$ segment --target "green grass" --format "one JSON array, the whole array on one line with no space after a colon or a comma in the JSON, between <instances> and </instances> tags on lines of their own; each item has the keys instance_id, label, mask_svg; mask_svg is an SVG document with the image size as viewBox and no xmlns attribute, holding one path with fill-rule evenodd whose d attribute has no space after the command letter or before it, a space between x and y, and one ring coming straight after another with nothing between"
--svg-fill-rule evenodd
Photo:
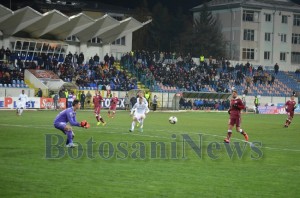
<instances>
[{"instance_id":1,"label":"green grass","mask_svg":"<svg viewBox=\"0 0 300 198\"><path fill-rule=\"evenodd\" d=\"M54 146L57 142L56 135L67 138L52 126L53 120L58 112L50 111L25 111L21 117L16 117L15 111L0 111L0 197L168 197L298 197L298 193L300 165L300 129L299 115L296 115L289 129L282 128L286 115L264 115L244 114L242 127L249 135L250 141L262 143L262 147L256 147L264 154L260 158L255 151L247 144L242 156L238 156L234 149L233 142L230 145L234 152L233 157L228 156L225 146L222 142L226 134L227 128L228 114L224 113L204 112L191 112L171 113L161 112L149 113L145 121L144 132L140 133L137 129L132 133L127 132L132 122L128 112L118 111L115 119L109 119L104 115L107 122L107 126L96 126L95 119L92 111L81 111L77 113L78 120L87 119L91 124L91 129L74 128L75 135L75 142L82 144L82 149L70 149ZM166 157L162 158L159 154L151 157L151 143L162 142L166 148ZM66 154L56 159L46 159L46 135L52 135L51 157L56 158L61 150ZM239 143L243 149L243 136L235 132L232 141ZM93 140L93 160L87 152L87 142ZM187 134L195 144L194 150L186 140L183 147L183 134ZM177 116L179 121L174 125L168 124L168 118L171 114ZM212 159L208 153L209 147L215 145L220 145L220 150L214 149L212 153L217 159ZM68 155L69 150L75 157L82 152L80 159L75 159ZM142 149L137 146L137 142L143 144L145 149L144 158ZM121 142L128 155L116 145ZM173 146L176 145L175 156L171 156ZM200 158L197 154L196 148L201 148ZM113 150L108 148L108 144L112 146Z\"/></svg>"}]
</instances>

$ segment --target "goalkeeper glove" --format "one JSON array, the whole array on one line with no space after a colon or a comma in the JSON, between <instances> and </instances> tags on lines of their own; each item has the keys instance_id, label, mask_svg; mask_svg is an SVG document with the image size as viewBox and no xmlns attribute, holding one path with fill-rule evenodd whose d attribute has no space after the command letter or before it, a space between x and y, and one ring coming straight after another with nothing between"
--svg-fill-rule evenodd
<instances>
[{"instance_id":1,"label":"goalkeeper glove","mask_svg":"<svg viewBox=\"0 0 300 198\"><path fill-rule=\"evenodd\" d=\"M86 120L82 120L84 121L81 121L80 126L81 124L81 127L85 128L89 128L90 126L90 125Z\"/></svg>"}]
</instances>

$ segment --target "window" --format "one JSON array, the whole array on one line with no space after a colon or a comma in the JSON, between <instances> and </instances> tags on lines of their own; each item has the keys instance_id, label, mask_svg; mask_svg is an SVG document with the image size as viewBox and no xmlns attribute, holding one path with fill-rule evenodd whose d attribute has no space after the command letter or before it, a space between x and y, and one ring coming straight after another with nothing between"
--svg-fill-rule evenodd
<instances>
[{"instance_id":1,"label":"window","mask_svg":"<svg viewBox=\"0 0 300 198\"><path fill-rule=\"evenodd\" d=\"M244 32L244 40L254 41L254 30L245 29Z\"/></svg>"},{"instance_id":2,"label":"window","mask_svg":"<svg viewBox=\"0 0 300 198\"><path fill-rule=\"evenodd\" d=\"M270 52L269 51L265 51L264 54L264 59L266 60L270 60Z\"/></svg>"},{"instance_id":3,"label":"window","mask_svg":"<svg viewBox=\"0 0 300 198\"><path fill-rule=\"evenodd\" d=\"M76 41L77 40L76 36L73 35L68 37L64 40L69 41Z\"/></svg>"},{"instance_id":4,"label":"window","mask_svg":"<svg viewBox=\"0 0 300 198\"><path fill-rule=\"evenodd\" d=\"M250 59L254 60L254 49L247 48L243 48L242 53L242 59Z\"/></svg>"},{"instance_id":5,"label":"window","mask_svg":"<svg viewBox=\"0 0 300 198\"><path fill-rule=\"evenodd\" d=\"M121 45L125 45L125 36L121 38Z\"/></svg>"},{"instance_id":6,"label":"window","mask_svg":"<svg viewBox=\"0 0 300 198\"><path fill-rule=\"evenodd\" d=\"M286 42L286 38L288 36L285 34L280 34L281 38L281 42Z\"/></svg>"},{"instance_id":7,"label":"window","mask_svg":"<svg viewBox=\"0 0 300 198\"><path fill-rule=\"evenodd\" d=\"M282 23L283 23L287 24L288 22L288 16L286 15L282 15Z\"/></svg>"},{"instance_id":8,"label":"window","mask_svg":"<svg viewBox=\"0 0 300 198\"><path fill-rule=\"evenodd\" d=\"M93 38L87 42L94 43L96 43L101 44L102 42L102 40L100 38L96 37Z\"/></svg>"},{"instance_id":9,"label":"window","mask_svg":"<svg viewBox=\"0 0 300 198\"><path fill-rule=\"evenodd\" d=\"M300 34L294 34L293 32L292 37L292 44L300 44Z\"/></svg>"},{"instance_id":10,"label":"window","mask_svg":"<svg viewBox=\"0 0 300 198\"><path fill-rule=\"evenodd\" d=\"M271 41L271 33L265 33L265 41Z\"/></svg>"},{"instance_id":11,"label":"window","mask_svg":"<svg viewBox=\"0 0 300 198\"><path fill-rule=\"evenodd\" d=\"M115 41L112 42L112 45L126 45L125 38L125 36L124 36L120 38L115 40Z\"/></svg>"},{"instance_id":12,"label":"window","mask_svg":"<svg viewBox=\"0 0 300 198\"><path fill-rule=\"evenodd\" d=\"M286 53L284 52L280 52L280 60L282 61L286 61Z\"/></svg>"},{"instance_id":13,"label":"window","mask_svg":"<svg viewBox=\"0 0 300 198\"><path fill-rule=\"evenodd\" d=\"M291 62L296 64L300 64L300 52L292 52L291 55Z\"/></svg>"},{"instance_id":14,"label":"window","mask_svg":"<svg viewBox=\"0 0 300 198\"><path fill-rule=\"evenodd\" d=\"M293 24L295 26L300 26L300 15L294 15Z\"/></svg>"},{"instance_id":15,"label":"window","mask_svg":"<svg viewBox=\"0 0 300 198\"><path fill-rule=\"evenodd\" d=\"M252 11L244 10L243 13L243 21L254 21L254 11Z\"/></svg>"},{"instance_id":16,"label":"window","mask_svg":"<svg viewBox=\"0 0 300 198\"><path fill-rule=\"evenodd\" d=\"M271 20L271 14L265 14L265 20L266 22L270 22Z\"/></svg>"}]
</instances>

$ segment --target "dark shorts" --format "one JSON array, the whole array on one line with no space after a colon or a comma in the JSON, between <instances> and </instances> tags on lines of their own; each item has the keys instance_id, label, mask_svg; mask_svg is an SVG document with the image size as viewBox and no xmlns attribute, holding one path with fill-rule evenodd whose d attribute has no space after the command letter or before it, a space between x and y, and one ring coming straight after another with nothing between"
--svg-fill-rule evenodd
<instances>
[{"instance_id":1,"label":"dark shorts","mask_svg":"<svg viewBox=\"0 0 300 198\"><path fill-rule=\"evenodd\" d=\"M94 107L94 113L98 115L100 114L101 108L100 107L96 107L95 109Z\"/></svg>"},{"instance_id":2,"label":"dark shorts","mask_svg":"<svg viewBox=\"0 0 300 198\"><path fill-rule=\"evenodd\" d=\"M110 108L108 109L115 111L116 110L116 106L110 106Z\"/></svg>"},{"instance_id":3,"label":"dark shorts","mask_svg":"<svg viewBox=\"0 0 300 198\"><path fill-rule=\"evenodd\" d=\"M287 112L288 116L292 118L293 118L294 115L294 111L289 111L291 112Z\"/></svg>"},{"instance_id":4,"label":"dark shorts","mask_svg":"<svg viewBox=\"0 0 300 198\"><path fill-rule=\"evenodd\" d=\"M236 127L240 127L241 121L241 117L231 117L229 120L228 124L233 126L236 125Z\"/></svg>"}]
</instances>

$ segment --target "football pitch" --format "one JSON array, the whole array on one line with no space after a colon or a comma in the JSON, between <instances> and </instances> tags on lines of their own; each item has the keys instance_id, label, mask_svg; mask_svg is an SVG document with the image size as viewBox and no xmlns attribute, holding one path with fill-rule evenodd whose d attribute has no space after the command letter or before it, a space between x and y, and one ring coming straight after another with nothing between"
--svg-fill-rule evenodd
<instances>
[{"instance_id":1,"label":"football pitch","mask_svg":"<svg viewBox=\"0 0 300 198\"><path fill-rule=\"evenodd\" d=\"M243 114L242 128L248 133L250 143L245 143L242 135L233 131L232 139L230 144L224 144L223 140L227 133L228 114L223 112L150 112L147 116L142 134L137 127L134 132L130 134L131 119L129 112L118 111L114 119L108 119L105 109L102 114L107 122L107 126L96 126L95 118L92 111L77 111L77 121L86 120L92 125L89 129L73 127L75 134L74 141L80 145L73 149L64 147L65 135L53 127L53 120L59 111L25 111L21 117L15 116L15 111L0 111L0 197L174 197L299 197L298 189L300 182L299 178L300 168L300 115L295 115L294 120L289 128L283 128L286 115L265 115ZM176 116L179 121L174 125L168 123L169 116Z\"/></svg>"}]
</instances>

